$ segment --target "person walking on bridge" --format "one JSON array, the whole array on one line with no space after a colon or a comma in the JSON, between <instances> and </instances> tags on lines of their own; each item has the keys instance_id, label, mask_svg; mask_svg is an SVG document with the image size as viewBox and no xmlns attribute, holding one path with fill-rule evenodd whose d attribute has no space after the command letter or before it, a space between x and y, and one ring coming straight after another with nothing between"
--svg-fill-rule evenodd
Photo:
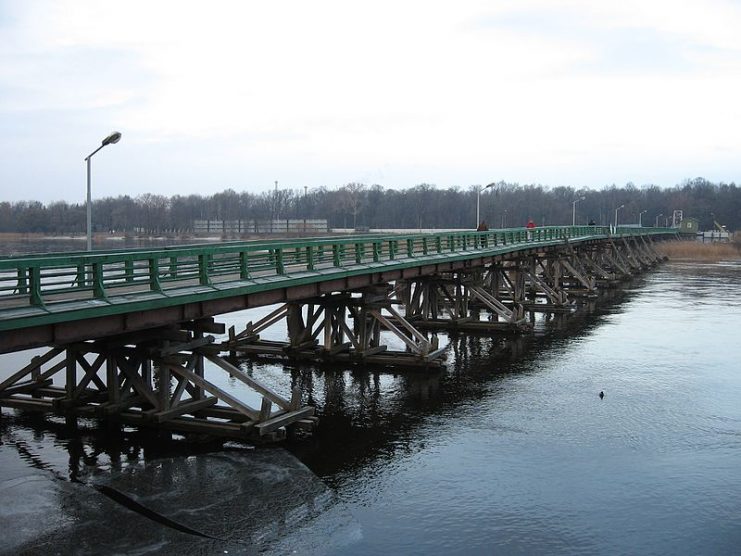
<instances>
[{"instance_id":1,"label":"person walking on bridge","mask_svg":"<svg viewBox=\"0 0 741 556\"><path fill-rule=\"evenodd\" d=\"M532 218L528 218L528 221L526 227L528 230L528 236L530 240L534 240L534 229L536 225Z\"/></svg>"}]
</instances>

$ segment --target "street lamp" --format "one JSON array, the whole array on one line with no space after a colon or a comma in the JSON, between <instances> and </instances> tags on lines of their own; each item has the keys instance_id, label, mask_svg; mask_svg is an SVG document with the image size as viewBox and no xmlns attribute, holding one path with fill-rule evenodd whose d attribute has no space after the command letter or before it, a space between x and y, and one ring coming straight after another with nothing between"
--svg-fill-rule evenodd
<instances>
[{"instance_id":1,"label":"street lamp","mask_svg":"<svg viewBox=\"0 0 741 556\"><path fill-rule=\"evenodd\" d=\"M623 208L624 208L625 204L621 205L615 209L615 227L617 231L618 223L618 211Z\"/></svg>"},{"instance_id":2,"label":"street lamp","mask_svg":"<svg viewBox=\"0 0 741 556\"><path fill-rule=\"evenodd\" d=\"M487 189L496 185L496 183L491 183L485 186L479 186L477 189L477 194L476 217L476 227L478 228L480 221L480 195L483 190Z\"/></svg>"},{"instance_id":3,"label":"street lamp","mask_svg":"<svg viewBox=\"0 0 741 556\"><path fill-rule=\"evenodd\" d=\"M648 211L646 210L644 210L639 212L639 228L642 227L642 214Z\"/></svg>"},{"instance_id":4,"label":"street lamp","mask_svg":"<svg viewBox=\"0 0 741 556\"><path fill-rule=\"evenodd\" d=\"M572 202L572 226L575 226L575 208L577 203L581 201L585 200L585 197L580 197L582 198L577 199Z\"/></svg>"},{"instance_id":5,"label":"street lamp","mask_svg":"<svg viewBox=\"0 0 741 556\"><path fill-rule=\"evenodd\" d=\"M658 227L659 218L664 215L661 213L657 215L655 219L655 226L653 227Z\"/></svg>"},{"instance_id":6,"label":"street lamp","mask_svg":"<svg viewBox=\"0 0 741 556\"><path fill-rule=\"evenodd\" d=\"M86 219L87 241L87 251L92 251L92 215L91 192L91 157L107 145L117 143L121 138L122 134L116 131L112 133L103 140L101 146L91 153L85 160L87 164L87 188Z\"/></svg>"}]
</instances>

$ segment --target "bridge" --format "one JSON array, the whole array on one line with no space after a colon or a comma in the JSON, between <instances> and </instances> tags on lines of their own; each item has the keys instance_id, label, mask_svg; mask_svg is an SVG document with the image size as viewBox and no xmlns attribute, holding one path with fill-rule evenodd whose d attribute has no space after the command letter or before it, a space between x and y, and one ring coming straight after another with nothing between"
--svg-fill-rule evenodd
<instances>
[{"instance_id":1,"label":"bridge","mask_svg":"<svg viewBox=\"0 0 741 556\"><path fill-rule=\"evenodd\" d=\"M676 237L676 229L581 226L398 235L361 235L293 240L246 241L137 250L118 250L15 256L0 259L0 354L41 347L47 349L0 383L0 406L69 414L112 417L124 422L238 437L280 438L289 430L314 427L313 407L303 405L299 388L284 396L246 374L226 354L356 364L431 368L441 366L445 350L439 347L436 330L461 330L516 334L532 329L527 315L573 311L581 302L659 263L655 241ZM205 374L206 363L248 386L261 401L260 408L250 406L211 381ZM238 331L215 321L217 316L230 312L275 305L276 309ZM262 340L260 333L283 319L287 326L287 342ZM392 350L388 338L404 346L403 350Z\"/></svg>"}]
</instances>

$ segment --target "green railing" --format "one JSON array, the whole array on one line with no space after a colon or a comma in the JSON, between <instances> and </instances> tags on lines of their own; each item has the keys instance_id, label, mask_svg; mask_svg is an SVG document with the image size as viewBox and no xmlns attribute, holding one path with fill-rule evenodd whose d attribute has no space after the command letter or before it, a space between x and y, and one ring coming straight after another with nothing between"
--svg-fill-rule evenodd
<instances>
[{"instance_id":1,"label":"green railing","mask_svg":"<svg viewBox=\"0 0 741 556\"><path fill-rule=\"evenodd\" d=\"M369 273L381 262L385 266L397 263L430 260L453 256L463 258L524 248L530 245L578 238L583 239L642 235L675 234L677 230L662 228L620 228L615 232L606 227L576 226L572 227L553 227L500 229L485 232L461 231L425 234L364 235L293 240L256 241L167 247L149 250L122 250L34 255L0 258L0 313L26 306L41 308L53 303L80 300L104 302L116 298L116 303L125 303L125 297L144 293L165 294L186 288L192 293L202 293L234 283L235 287L244 286L245 282L274 277L295 278L297 284L305 281L308 273L331 273L339 269L367 265Z\"/></svg>"}]
</instances>

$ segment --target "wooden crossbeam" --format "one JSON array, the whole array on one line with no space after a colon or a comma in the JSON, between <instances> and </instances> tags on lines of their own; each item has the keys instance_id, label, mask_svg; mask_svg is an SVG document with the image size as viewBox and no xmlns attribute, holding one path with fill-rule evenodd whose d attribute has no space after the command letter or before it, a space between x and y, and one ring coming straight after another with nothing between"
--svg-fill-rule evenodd
<instances>
[{"instance_id":1,"label":"wooden crossbeam","mask_svg":"<svg viewBox=\"0 0 741 556\"><path fill-rule=\"evenodd\" d=\"M248 375L242 370L220 357L205 353L204 357L227 372L231 376L242 382L261 394L272 402L285 409L290 408L290 402L268 387L262 384Z\"/></svg>"},{"instance_id":2,"label":"wooden crossbeam","mask_svg":"<svg viewBox=\"0 0 741 556\"><path fill-rule=\"evenodd\" d=\"M192 372L178 365L162 361L161 364L173 372L180 375L201 388L217 397L239 412L254 420L258 418L259 412L250 407L227 392Z\"/></svg>"},{"instance_id":3,"label":"wooden crossbeam","mask_svg":"<svg viewBox=\"0 0 741 556\"><path fill-rule=\"evenodd\" d=\"M144 382L137 372L135 367L127 360L122 355L116 358L118 366L127 377L131 385L135 390L155 407L159 407L159 403L156 395L150 386Z\"/></svg>"},{"instance_id":4,"label":"wooden crossbeam","mask_svg":"<svg viewBox=\"0 0 741 556\"><path fill-rule=\"evenodd\" d=\"M312 407L307 406L307 407L294 411L290 411L276 416L264 421L255 424L254 427L258 432L260 436L262 436L297 421L314 415L315 409Z\"/></svg>"},{"instance_id":5,"label":"wooden crossbeam","mask_svg":"<svg viewBox=\"0 0 741 556\"><path fill-rule=\"evenodd\" d=\"M0 384L0 393L8 386L14 383L51 360L64 351L64 348L53 348L38 358L34 357L31 362L20 370L9 377Z\"/></svg>"},{"instance_id":6,"label":"wooden crossbeam","mask_svg":"<svg viewBox=\"0 0 741 556\"><path fill-rule=\"evenodd\" d=\"M158 423L166 421L185 414L192 414L196 412L215 405L218 401L217 397L213 396L181 403L169 409L151 414L152 420Z\"/></svg>"}]
</instances>

